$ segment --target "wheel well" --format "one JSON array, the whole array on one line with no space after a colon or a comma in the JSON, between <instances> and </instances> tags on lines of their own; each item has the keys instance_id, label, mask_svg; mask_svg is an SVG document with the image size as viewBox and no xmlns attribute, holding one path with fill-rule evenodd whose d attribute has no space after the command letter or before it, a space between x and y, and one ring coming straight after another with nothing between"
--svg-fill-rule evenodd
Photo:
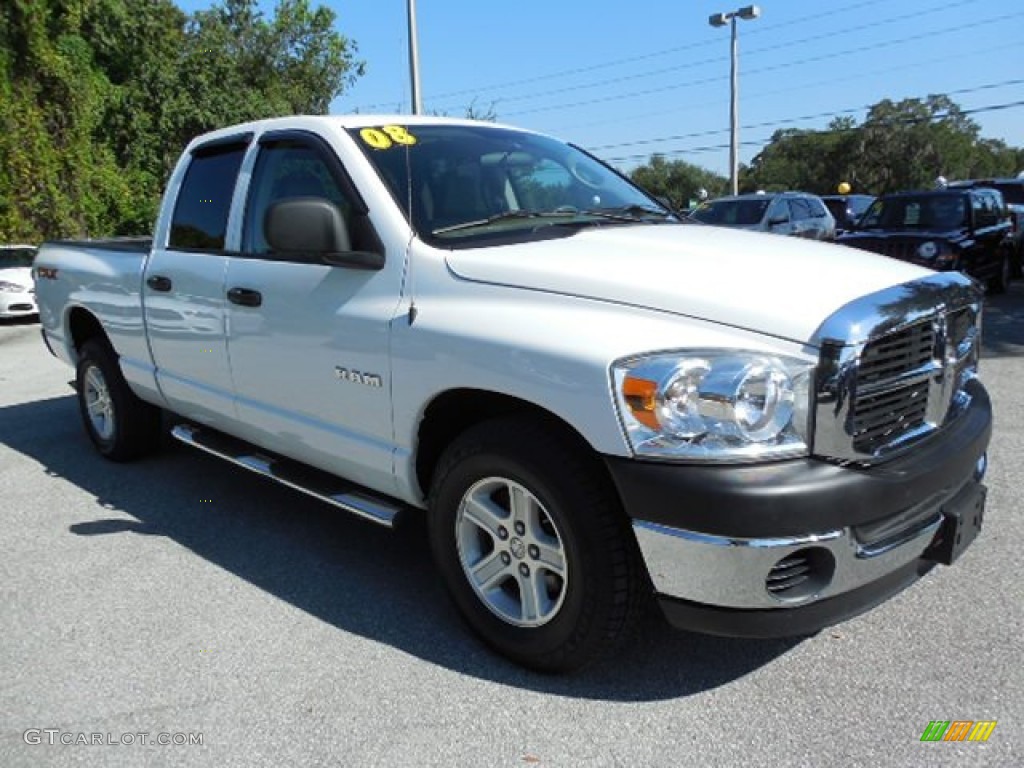
<instances>
[{"instance_id":1,"label":"wheel well","mask_svg":"<svg viewBox=\"0 0 1024 768\"><path fill-rule=\"evenodd\" d=\"M435 398L428 406L420 423L417 438L416 468L417 480L425 497L429 491L437 463L446 447L460 434L476 424L494 418L513 414L542 421L578 447L581 452L596 456L591 446L579 432L557 415L533 403L511 396L487 391L471 389L458 389L445 392Z\"/></svg>"},{"instance_id":2,"label":"wheel well","mask_svg":"<svg viewBox=\"0 0 1024 768\"><path fill-rule=\"evenodd\" d=\"M90 339L98 337L107 341L106 334L98 319L92 314L84 309L76 307L71 312L68 319L68 333L73 346L76 351L80 350L83 344Z\"/></svg>"}]
</instances>

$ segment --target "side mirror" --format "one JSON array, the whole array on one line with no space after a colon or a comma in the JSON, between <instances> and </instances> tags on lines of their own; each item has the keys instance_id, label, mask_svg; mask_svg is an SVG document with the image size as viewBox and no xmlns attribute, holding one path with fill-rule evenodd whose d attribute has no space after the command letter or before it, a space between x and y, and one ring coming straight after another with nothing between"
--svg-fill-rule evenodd
<instances>
[{"instance_id":1,"label":"side mirror","mask_svg":"<svg viewBox=\"0 0 1024 768\"><path fill-rule=\"evenodd\" d=\"M785 217L780 216L776 216L769 219L768 224L770 226L776 226L782 224L789 224L789 219Z\"/></svg>"},{"instance_id":2,"label":"side mirror","mask_svg":"<svg viewBox=\"0 0 1024 768\"><path fill-rule=\"evenodd\" d=\"M276 251L316 255L330 265L363 269L380 270L384 264L384 255L380 253L352 251L351 240L347 224L338 208L327 199L316 197L301 197L278 202L269 207L264 218L264 235L271 248Z\"/></svg>"}]
</instances>

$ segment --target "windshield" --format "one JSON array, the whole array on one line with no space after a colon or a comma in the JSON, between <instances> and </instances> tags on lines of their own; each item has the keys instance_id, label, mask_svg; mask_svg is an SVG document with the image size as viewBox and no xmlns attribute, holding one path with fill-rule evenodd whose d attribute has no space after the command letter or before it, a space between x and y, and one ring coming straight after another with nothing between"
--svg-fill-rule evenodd
<instances>
[{"instance_id":1,"label":"windshield","mask_svg":"<svg viewBox=\"0 0 1024 768\"><path fill-rule=\"evenodd\" d=\"M1006 203L1014 205L1024 205L1024 183L994 183L988 186L1001 192Z\"/></svg>"},{"instance_id":2,"label":"windshield","mask_svg":"<svg viewBox=\"0 0 1024 768\"><path fill-rule=\"evenodd\" d=\"M879 199L874 202L859 222L857 229L903 230L911 229L928 230L947 230L958 229L966 226L967 220L966 198L962 195L938 194L940 195L903 196Z\"/></svg>"},{"instance_id":3,"label":"windshield","mask_svg":"<svg viewBox=\"0 0 1024 768\"><path fill-rule=\"evenodd\" d=\"M770 202L768 198L762 199L736 200L721 200L706 202L691 214L692 218L707 224L726 226L748 226L755 225L760 223Z\"/></svg>"},{"instance_id":4,"label":"windshield","mask_svg":"<svg viewBox=\"0 0 1024 768\"><path fill-rule=\"evenodd\" d=\"M528 235L547 228L663 220L671 213L611 169L580 150L550 138L496 126L437 124L348 129L349 134L360 145L421 238L449 245L461 240Z\"/></svg>"},{"instance_id":5,"label":"windshield","mask_svg":"<svg viewBox=\"0 0 1024 768\"><path fill-rule=\"evenodd\" d=\"M35 248L15 248L11 249L0 249L0 269L4 268L19 267L31 267L36 253Z\"/></svg>"}]
</instances>

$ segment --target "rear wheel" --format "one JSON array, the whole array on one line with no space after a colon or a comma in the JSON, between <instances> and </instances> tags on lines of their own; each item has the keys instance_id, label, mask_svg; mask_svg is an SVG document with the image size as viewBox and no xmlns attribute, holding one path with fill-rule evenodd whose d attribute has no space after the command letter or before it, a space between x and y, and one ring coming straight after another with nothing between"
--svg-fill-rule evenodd
<instances>
[{"instance_id":1,"label":"rear wheel","mask_svg":"<svg viewBox=\"0 0 1024 768\"><path fill-rule=\"evenodd\" d=\"M537 422L501 418L470 429L453 443L441 458L431 491L430 531L433 554L454 602L472 629L490 646L516 662L541 671L569 671L613 652L633 631L642 612L647 581L633 534L610 483L590 456L550 427Z\"/></svg>"},{"instance_id":2,"label":"rear wheel","mask_svg":"<svg viewBox=\"0 0 1024 768\"><path fill-rule=\"evenodd\" d=\"M130 390L119 368L116 354L107 342L93 338L82 345L77 368L77 386L80 411L86 432L101 455L114 461L128 461L155 450L161 438L161 413L159 409L141 400Z\"/></svg>"}]
</instances>

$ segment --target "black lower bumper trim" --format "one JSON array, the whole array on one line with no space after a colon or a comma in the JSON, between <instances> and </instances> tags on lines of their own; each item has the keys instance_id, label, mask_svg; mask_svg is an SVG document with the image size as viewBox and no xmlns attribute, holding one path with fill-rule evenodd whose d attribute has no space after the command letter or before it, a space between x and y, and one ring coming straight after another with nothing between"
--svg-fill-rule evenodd
<instances>
[{"instance_id":1,"label":"black lower bumper trim","mask_svg":"<svg viewBox=\"0 0 1024 768\"><path fill-rule=\"evenodd\" d=\"M846 620L873 608L912 584L936 565L932 562L918 560L871 583L843 594L800 607L768 609L733 609L707 605L661 596L657 599L667 619L675 628L714 635L745 638L777 638L812 634L824 628Z\"/></svg>"}]
</instances>

